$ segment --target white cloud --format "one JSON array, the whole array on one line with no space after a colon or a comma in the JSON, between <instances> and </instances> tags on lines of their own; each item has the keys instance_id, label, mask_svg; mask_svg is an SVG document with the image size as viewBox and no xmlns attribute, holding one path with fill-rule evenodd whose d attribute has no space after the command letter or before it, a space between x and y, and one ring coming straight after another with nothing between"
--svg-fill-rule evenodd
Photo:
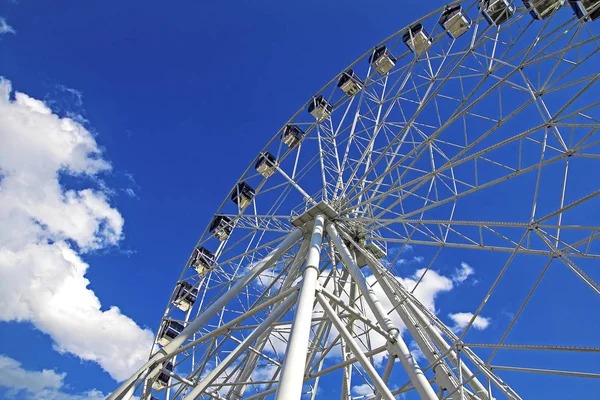
<instances>
[{"instance_id":1,"label":"white cloud","mask_svg":"<svg viewBox=\"0 0 600 400\"><path fill-rule=\"evenodd\" d=\"M453 286L452 280L430 269L417 288L414 294L428 309L435 310L435 299L440 293L451 290ZM371 275L366 278L368 284L372 286L385 311L389 313L393 308L392 302L386 296L380 285L375 282L375 276ZM277 353L282 355L285 350L286 345L285 341L276 338L283 336L286 340L289 335L289 324L278 328L277 335L272 334L271 339ZM425 269L419 269L412 275L406 278L396 277L397 280L410 290L413 288ZM385 344L386 339L376 332L370 331L369 336L371 348L376 348ZM387 315L402 332L406 329L397 313L392 312ZM373 357L376 367L381 367L388 354L384 352ZM341 357L341 348L338 344L328 353L328 357ZM357 333L363 332L366 328L362 322L354 321L354 328ZM366 308L364 316L371 321L377 321L370 308ZM349 289L349 283L340 297L347 305L349 301L348 295ZM329 337L329 344L337 337L338 331L333 327ZM322 307L318 304L313 315L322 316ZM328 291L334 292L331 278L325 287ZM331 270L321 276L319 280L323 284ZM363 341L359 341L359 345L366 351L363 335Z\"/></svg>"},{"instance_id":2,"label":"white cloud","mask_svg":"<svg viewBox=\"0 0 600 400\"><path fill-rule=\"evenodd\" d=\"M53 400L99 400L103 399L107 396L95 389L79 394L70 394L63 391L65 374L45 369L41 371L34 371L24 369L19 362L6 356L0 355L0 387L7 387L9 398L20 394L19 398Z\"/></svg>"},{"instance_id":3,"label":"white cloud","mask_svg":"<svg viewBox=\"0 0 600 400\"><path fill-rule=\"evenodd\" d=\"M291 324L280 324L273 328L269 336L269 340L265 346L265 350L281 355L285 354L287 348L287 344L290 336Z\"/></svg>"},{"instance_id":4,"label":"white cloud","mask_svg":"<svg viewBox=\"0 0 600 400\"><path fill-rule=\"evenodd\" d=\"M369 384L365 383L366 384L356 385L352 387L352 391L355 395L364 396L375 394L374 393L373 389Z\"/></svg>"},{"instance_id":5,"label":"white cloud","mask_svg":"<svg viewBox=\"0 0 600 400\"><path fill-rule=\"evenodd\" d=\"M275 380L275 374L278 373L278 367L274 365L269 365L263 366L257 365L253 371L251 376L251 380L256 381L266 381ZM264 389L269 385L265 384L255 385L261 389ZM250 392L247 388L246 394L247 396Z\"/></svg>"},{"instance_id":6,"label":"white cloud","mask_svg":"<svg viewBox=\"0 0 600 400\"><path fill-rule=\"evenodd\" d=\"M9 25L4 17L0 17L0 35L9 34L16 34L16 32L13 27Z\"/></svg>"},{"instance_id":7,"label":"white cloud","mask_svg":"<svg viewBox=\"0 0 600 400\"><path fill-rule=\"evenodd\" d=\"M452 280L457 283L462 283L470 276L474 274L474 271L472 267L465 262L461 262L461 267L455 271L455 272L452 276Z\"/></svg>"},{"instance_id":8,"label":"white cloud","mask_svg":"<svg viewBox=\"0 0 600 400\"><path fill-rule=\"evenodd\" d=\"M469 312L461 312L447 315L454 321L454 325L452 328L453 331L459 331L465 328L469 322L472 318L474 314ZM478 315L473 322L472 327L477 330L485 330L489 326L491 319L484 317Z\"/></svg>"},{"instance_id":9,"label":"white cloud","mask_svg":"<svg viewBox=\"0 0 600 400\"><path fill-rule=\"evenodd\" d=\"M392 258L393 257L398 253L398 251L402 250L402 253L406 253L411 252L415 249L413 246L409 244L402 244L404 245L393 246L389 246L387 250L388 254L388 257Z\"/></svg>"},{"instance_id":10,"label":"white cloud","mask_svg":"<svg viewBox=\"0 0 600 400\"><path fill-rule=\"evenodd\" d=\"M126 188L124 191L127 195L128 196L132 198L136 198L138 197L134 190L131 188Z\"/></svg>"},{"instance_id":11,"label":"white cloud","mask_svg":"<svg viewBox=\"0 0 600 400\"><path fill-rule=\"evenodd\" d=\"M52 370L32 371L28 371L22 368L19 362L6 356L0 355L0 386L7 387L16 390L26 390L35 393L47 389L58 389L63 385L63 381L65 374L59 374Z\"/></svg>"},{"instance_id":12,"label":"white cloud","mask_svg":"<svg viewBox=\"0 0 600 400\"><path fill-rule=\"evenodd\" d=\"M397 261L396 264L399 265L403 265L417 263L421 263L424 261L424 257L420 256L414 256L410 259L406 259L402 258Z\"/></svg>"},{"instance_id":13,"label":"white cloud","mask_svg":"<svg viewBox=\"0 0 600 400\"><path fill-rule=\"evenodd\" d=\"M433 270L429 270L416 288L414 294L421 303L431 310L435 312L435 299L440 293L449 291L453 289L453 284L452 280L444 276ZM425 269L423 268L418 270L411 276L407 278L396 278L411 292L425 271Z\"/></svg>"},{"instance_id":14,"label":"white cloud","mask_svg":"<svg viewBox=\"0 0 600 400\"><path fill-rule=\"evenodd\" d=\"M414 340L412 341L411 341L409 345L409 349L414 358L419 362L423 361L427 361L424 354L416 342ZM396 360L397 363L400 360Z\"/></svg>"},{"instance_id":15,"label":"white cloud","mask_svg":"<svg viewBox=\"0 0 600 400\"><path fill-rule=\"evenodd\" d=\"M58 117L41 101L17 92L11 101L11 83L0 79L0 227L0 321L29 321L38 329L51 336L57 351L72 353L84 360L95 361L115 379L124 380L147 358L153 335L151 331L140 327L116 307L110 307L103 312L99 298L88 288L89 282L85 276L88 266L81 258L82 253L117 244L122 237L123 219L119 212L110 205L106 193L101 189L68 190L61 185L60 176L71 175L87 179L92 185L97 174L110 169L110 164L104 160L93 135L81 124L71 119Z\"/></svg>"}]
</instances>

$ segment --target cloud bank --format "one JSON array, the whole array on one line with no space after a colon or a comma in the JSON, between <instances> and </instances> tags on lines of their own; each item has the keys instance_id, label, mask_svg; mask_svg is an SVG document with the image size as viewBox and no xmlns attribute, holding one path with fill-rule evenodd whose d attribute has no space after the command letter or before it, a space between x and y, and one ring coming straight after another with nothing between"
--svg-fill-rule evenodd
<instances>
[{"instance_id":1,"label":"cloud bank","mask_svg":"<svg viewBox=\"0 0 600 400\"><path fill-rule=\"evenodd\" d=\"M94 137L84 126L72 119L56 115L42 102L23 93L12 93L11 82L0 79L0 227L0 321L30 322L53 339L55 351L77 355L81 359L96 362L116 380L125 380L147 357L153 336L151 331L140 327L116 307L102 309L101 303L93 291L88 288L89 282L85 275L89 266L82 260L82 254L117 244L122 237L124 220L118 211L110 205L105 189L93 189L96 175L110 170L110 164L104 159ZM87 188L72 190L65 188L61 181L64 176L75 176L87 182Z\"/></svg>"},{"instance_id":2,"label":"cloud bank","mask_svg":"<svg viewBox=\"0 0 600 400\"><path fill-rule=\"evenodd\" d=\"M58 373L53 370L32 371L24 369L18 361L6 356L0 355L0 387L4 387L8 389L8 396L29 399L60 400L100 400L106 397L103 393L95 389L78 394L70 394L63 391L65 385L64 380L66 374L62 373Z\"/></svg>"}]
</instances>

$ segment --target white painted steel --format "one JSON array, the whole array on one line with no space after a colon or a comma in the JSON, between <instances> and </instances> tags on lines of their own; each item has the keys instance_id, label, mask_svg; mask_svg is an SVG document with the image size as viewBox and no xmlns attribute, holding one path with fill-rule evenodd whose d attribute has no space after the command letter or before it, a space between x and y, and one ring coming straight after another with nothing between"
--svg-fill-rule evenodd
<instances>
[{"instance_id":1,"label":"white painted steel","mask_svg":"<svg viewBox=\"0 0 600 400\"><path fill-rule=\"evenodd\" d=\"M433 400L437 399L437 396L414 357L411 353L401 336L398 328L394 326L384 309L372 288L368 285L365 278L353 259L351 254L339 235L334 224L330 223L325 227L328 233L341 256L344 264L377 319L379 324L392 336L393 340L388 342L390 349L403 365L415 387L422 399Z\"/></svg>"},{"instance_id":2,"label":"white painted steel","mask_svg":"<svg viewBox=\"0 0 600 400\"><path fill-rule=\"evenodd\" d=\"M251 203L242 208L230 201L230 193L214 213L230 218L233 229L227 240L219 241L205 230L197 244L215 254L215 264L209 268L194 270L189 259L178 279L199 291L186 313L169 300L160 320L173 319L186 325L185 332L161 350L155 342L150 359L108 399L136 396L166 400L192 397L242 400L265 398L293 381L295 399L304 387L310 400L316 400L334 376L343 400L355 399L354 386L382 387L394 364L377 365L374 356L401 355L393 371L394 395L418 390L428 398L438 392L445 397L488 400L494 396L520 400L520 389L532 397L530 385L514 387L503 379L522 372L532 376L557 374L564 378L595 378L594 372L579 371L571 365L550 370L535 369L535 355L543 351L557 356L567 351L573 356L600 354L593 342L577 346L567 340L552 344L533 333L512 345L510 340L549 274L562 270L595 299L600 293L593 268L600 255L600 225L589 210L600 209L600 189L588 172L600 170L600 102L595 94L600 80L600 24L574 18L569 7L559 8L546 20L533 20L524 7L517 7L513 16L498 26L490 26L480 14L477 0L462 1L462 13L472 21L469 29L454 39L438 24L444 6L407 25L374 47L385 45L395 61L392 69L381 76L367 60L375 48L369 49L316 94L333 106L329 117L317 122L306 110L311 100L286 122L304 132L292 147L282 143L280 129L258 155L269 151L274 162L273 174L262 174L251 165L232 186L245 182L256 191ZM474 259L485 256L486 267L478 270L485 295L475 295L475 304L460 311L473 311L473 316L463 331L455 333L442 322L447 316L434 314L414 296L444 259ZM498 291L523 263L543 267L510 319L492 318L503 334L476 342L473 330L475 318L488 313L490 301L500 302ZM299 312L289 312L268 327L264 322L291 293L290 286L301 279L305 297L313 296L317 271L322 296L336 313L331 317L305 299ZM309 245L308 237L318 208L337 228L341 238L324 238L321 258L302 271ZM395 277L411 278L408 267L399 263L401 253L411 248L426 259L414 287L403 287ZM407 48L401 38L416 23L423 24L431 43L415 53ZM176 363L170 389L150 389L163 361ZM363 83L352 97L337 87L338 78L349 68ZM493 366L497 354L524 352L533 358L531 364ZM384 294L377 299L360 269L366 260ZM350 343L358 343L374 370L368 374L355 364L366 361L352 351ZM406 343L414 343L427 359L417 364L409 355ZM388 254L379 261L369 257L367 244L373 242ZM580 293L545 300L546 307L573 301ZM393 322L398 315L406 327L404 342ZM282 246L281 239L297 228L294 240ZM379 335L389 342L385 348L372 342ZM303 359L296 364L283 367L285 358ZM341 335L335 326L342 321L346 329ZM470 290L469 286L456 284L454 290ZM588 327L572 327L572 331L588 332ZM229 357L238 348L236 361ZM577 318L583 324L590 318Z\"/></svg>"},{"instance_id":3,"label":"white painted steel","mask_svg":"<svg viewBox=\"0 0 600 400\"><path fill-rule=\"evenodd\" d=\"M204 390L228 368L247 348L275 322L285 314L289 310L296 300L297 295L295 292L275 308L263 322L248 336L240 343L236 349L231 352L228 356L194 387L194 389L183 399L188 400L193 400L202 394Z\"/></svg>"},{"instance_id":4,"label":"white painted steel","mask_svg":"<svg viewBox=\"0 0 600 400\"><path fill-rule=\"evenodd\" d=\"M167 345L158 352L135 374L120 386L117 390L107 397L107 400L119 399L120 397L146 368L152 367L155 360L165 355L169 355L177 350L188 338L194 334L216 314L221 309L228 303L252 280L259 274L266 269L273 263L296 242L302 237L302 233L300 229L295 229L273 250L250 270L249 273L241 277L231 289L225 293L203 313L194 320L175 338Z\"/></svg>"},{"instance_id":5,"label":"white painted steel","mask_svg":"<svg viewBox=\"0 0 600 400\"><path fill-rule=\"evenodd\" d=\"M322 307L344 339L353 354L366 372L372 380L379 393L387 400L394 400L394 397L384 381L383 381L358 344L346 327L329 304L326 298L321 294L317 292L317 297Z\"/></svg>"},{"instance_id":6,"label":"white painted steel","mask_svg":"<svg viewBox=\"0 0 600 400\"><path fill-rule=\"evenodd\" d=\"M311 322L316 289L319 272L320 258L324 229L324 215L317 215L314 222L310 246L305 268L297 306L285 355L281 376L275 398L279 400L297 400L301 399L304 373L308 350Z\"/></svg>"}]
</instances>

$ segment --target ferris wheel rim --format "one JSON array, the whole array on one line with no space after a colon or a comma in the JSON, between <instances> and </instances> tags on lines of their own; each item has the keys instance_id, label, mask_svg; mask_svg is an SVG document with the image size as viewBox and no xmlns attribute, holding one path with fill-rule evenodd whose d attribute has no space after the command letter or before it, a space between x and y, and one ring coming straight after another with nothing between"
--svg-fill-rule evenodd
<instances>
[{"instance_id":1,"label":"ferris wheel rim","mask_svg":"<svg viewBox=\"0 0 600 400\"><path fill-rule=\"evenodd\" d=\"M359 62L367 57L371 52L369 51L360 57L337 75L314 95L317 96L323 93L343 75L347 69L351 68ZM267 144L260 153L267 151L268 147L278 139L284 127L293 122L298 115L305 110L307 105L312 101L310 99L305 105L296 112L292 117L277 133ZM412 24L400 30L389 37L373 48L375 48L386 43L390 40L397 37L406 31ZM254 163L255 159L242 175L236 183L241 181L251 170ZM445 8L441 6L441 8L417 20L421 21L426 19ZM216 214L219 214L229 199L229 193L223 202L219 207ZM196 247L202 244L202 238L207 236L208 228L208 224L196 246ZM189 265L191 257L189 258L183 272L178 281L180 281ZM312 127L317 127L320 122L315 122ZM345 99L347 101L351 100Z\"/></svg>"}]
</instances>

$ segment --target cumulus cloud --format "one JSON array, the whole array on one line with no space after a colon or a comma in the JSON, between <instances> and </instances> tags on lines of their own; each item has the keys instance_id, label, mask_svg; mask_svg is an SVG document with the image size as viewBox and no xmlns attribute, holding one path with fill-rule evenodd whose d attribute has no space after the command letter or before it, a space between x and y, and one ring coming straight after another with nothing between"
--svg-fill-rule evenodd
<instances>
[{"instance_id":1,"label":"cumulus cloud","mask_svg":"<svg viewBox=\"0 0 600 400\"><path fill-rule=\"evenodd\" d=\"M450 314L448 315L455 325L451 328L454 331L460 331L464 329L472 318L474 314L469 312L462 312L458 313ZM489 326L491 319L478 315L473 322L472 327L477 330L485 330Z\"/></svg>"},{"instance_id":2,"label":"cumulus cloud","mask_svg":"<svg viewBox=\"0 0 600 400\"><path fill-rule=\"evenodd\" d=\"M445 276L434 270L429 269L423 277L425 269L421 268L406 277L396 276L396 279L410 291L420 281L414 293L418 300L429 309L436 312L435 301L439 295L454 289L454 283L450 276ZM290 334L291 324L283 323L274 327L269 337L269 341L264 349L267 353L276 354L282 358L285 353ZM397 313L393 312L394 307L379 284L377 283L374 274L366 277L368 284L372 287L387 315L398 328L404 333L406 328ZM252 380L268 380L273 379L273 375L276 369L272 366L257 367L252 376ZM364 332L368 329L361 321L354 321L354 330L360 337L358 344L366 351L366 336ZM333 273L333 269L326 269L319 278L320 283L330 292L334 292L333 279L326 280ZM369 331L370 348L375 348L385 345L386 339L374 331ZM372 389L368 384L353 386L353 393L357 395L373 395ZM411 352L416 359L424 362L424 355L415 342L410 340L409 345ZM374 363L377 368L381 368L388 354L384 352L373 357ZM338 344L330 350L326 358L341 358L341 348ZM350 284L346 284L344 289L340 295L341 300L345 303L349 303ZM322 307L318 303L313 311L313 318L324 316ZM364 310L364 317L372 321L376 321L374 314L367 306ZM337 329L332 328L328 340L328 344L332 343L338 335ZM266 280L266 276L261 278Z\"/></svg>"},{"instance_id":3,"label":"cumulus cloud","mask_svg":"<svg viewBox=\"0 0 600 400\"><path fill-rule=\"evenodd\" d=\"M251 377L251 381L267 381L274 380L278 372L278 368L274 365L270 365L262 366L258 365L253 371ZM264 389L269 385L265 384L260 384L256 386L261 389ZM246 395L247 395L251 392L247 390Z\"/></svg>"},{"instance_id":4,"label":"cumulus cloud","mask_svg":"<svg viewBox=\"0 0 600 400\"><path fill-rule=\"evenodd\" d=\"M415 295L428 309L435 310L435 300L438 295L453 288L452 280L433 270L429 270L415 291ZM377 297L393 322L400 330L404 331L405 327L399 316L394 312L392 303L386 296L381 286L377 283L374 274L367 277L368 284L372 287ZM276 327L270 335L270 343L264 350L283 355L286 349L290 328L290 324L283 324ZM420 269L406 278L396 277L397 280L410 290L413 288L425 270ZM385 345L386 339L372 330L369 336L372 348ZM376 368L381 366L386 357L386 353L381 353L373 357ZM328 357L341 357L341 349L338 344L329 352ZM347 284L345 290L340 297L347 305L349 302L349 284ZM368 328L360 321L354 322L356 332L362 332ZM374 314L367 306L364 317L372 321L376 321ZM313 313L313 317L319 317L323 315L322 307L318 303ZM333 327L329 339L329 344L336 338L338 333ZM318 279L324 284L331 270L330 269ZM332 279L324 287L334 293ZM359 340L359 344L366 350L365 342Z\"/></svg>"},{"instance_id":5,"label":"cumulus cloud","mask_svg":"<svg viewBox=\"0 0 600 400\"><path fill-rule=\"evenodd\" d=\"M4 17L0 17L0 35L9 34L16 34L16 32L13 27L9 25Z\"/></svg>"},{"instance_id":6,"label":"cumulus cloud","mask_svg":"<svg viewBox=\"0 0 600 400\"><path fill-rule=\"evenodd\" d=\"M34 371L24 369L18 361L4 355L0 355L0 387L7 387L9 397L17 397L27 399L66 400L99 400L107 397L98 390L92 390L79 394L70 394L63 391L65 374L50 370Z\"/></svg>"},{"instance_id":7,"label":"cumulus cloud","mask_svg":"<svg viewBox=\"0 0 600 400\"><path fill-rule=\"evenodd\" d=\"M435 298L440 294L452 290L454 286L451 279L442 275L434 270L429 270L416 288L414 294L421 303L435 313ZM397 277L398 280L411 292L425 271L426 269L422 268L417 270L414 274L406 278Z\"/></svg>"},{"instance_id":8,"label":"cumulus cloud","mask_svg":"<svg viewBox=\"0 0 600 400\"><path fill-rule=\"evenodd\" d=\"M74 354L84 360L95 361L115 379L124 380L147 358L153 335L150 330L141 328L115 306L103 311L99 298L88 288L89 282L85 276L89 266L81 259L83 253L117 244L122 237L124 221L118 210L111 206L106 191L92 187L98 173L110 170L110 164L104 159L92 134L79 122L53 114L46 104L23 93L16 92L13 99L10 81L0 80L0 227L0 321L20 321L33 323L37 329L51 336L57 351ZM71 191L62 185L60 178L66 175L76 176L88 181L90 187Z\"/></svg>"},{"instance_id":9,"label":"cumulus cloud","mask_svg":"<svg viewBox=\"0 0 600 400\"><path fill-rule=\"evenodd\" d=\"M375 394L373 389L369 384L365 383L360 385L356 385L352 387L352 391L355 395L364 396L371 395Z\"/></svg>"},{"instance_id":10,"label":"cumulus cloud","mask_svg":"<svg viewBox=\"0 0 600 400\"><path fill-rule=\"evenodd\" d=\"M474 274L474 271L472 267L465 262L461 262L461 264L460 269L456 270L452 277L452 280L457 283L463 283L470 276Z\"/></svg>"},{"instance_id":11,"label":"cumulus cloud","mask_svg":"<svg viewBox=\"0 0 600 400\"><path fill-rule=\"evenodd\" d=\"M425 355L415 341L411 341L409 345L409 349L414 358L419 362L424 361L426 361ZM397 363L400 360L396 360Z\"/></svg>"}]
</instances>

